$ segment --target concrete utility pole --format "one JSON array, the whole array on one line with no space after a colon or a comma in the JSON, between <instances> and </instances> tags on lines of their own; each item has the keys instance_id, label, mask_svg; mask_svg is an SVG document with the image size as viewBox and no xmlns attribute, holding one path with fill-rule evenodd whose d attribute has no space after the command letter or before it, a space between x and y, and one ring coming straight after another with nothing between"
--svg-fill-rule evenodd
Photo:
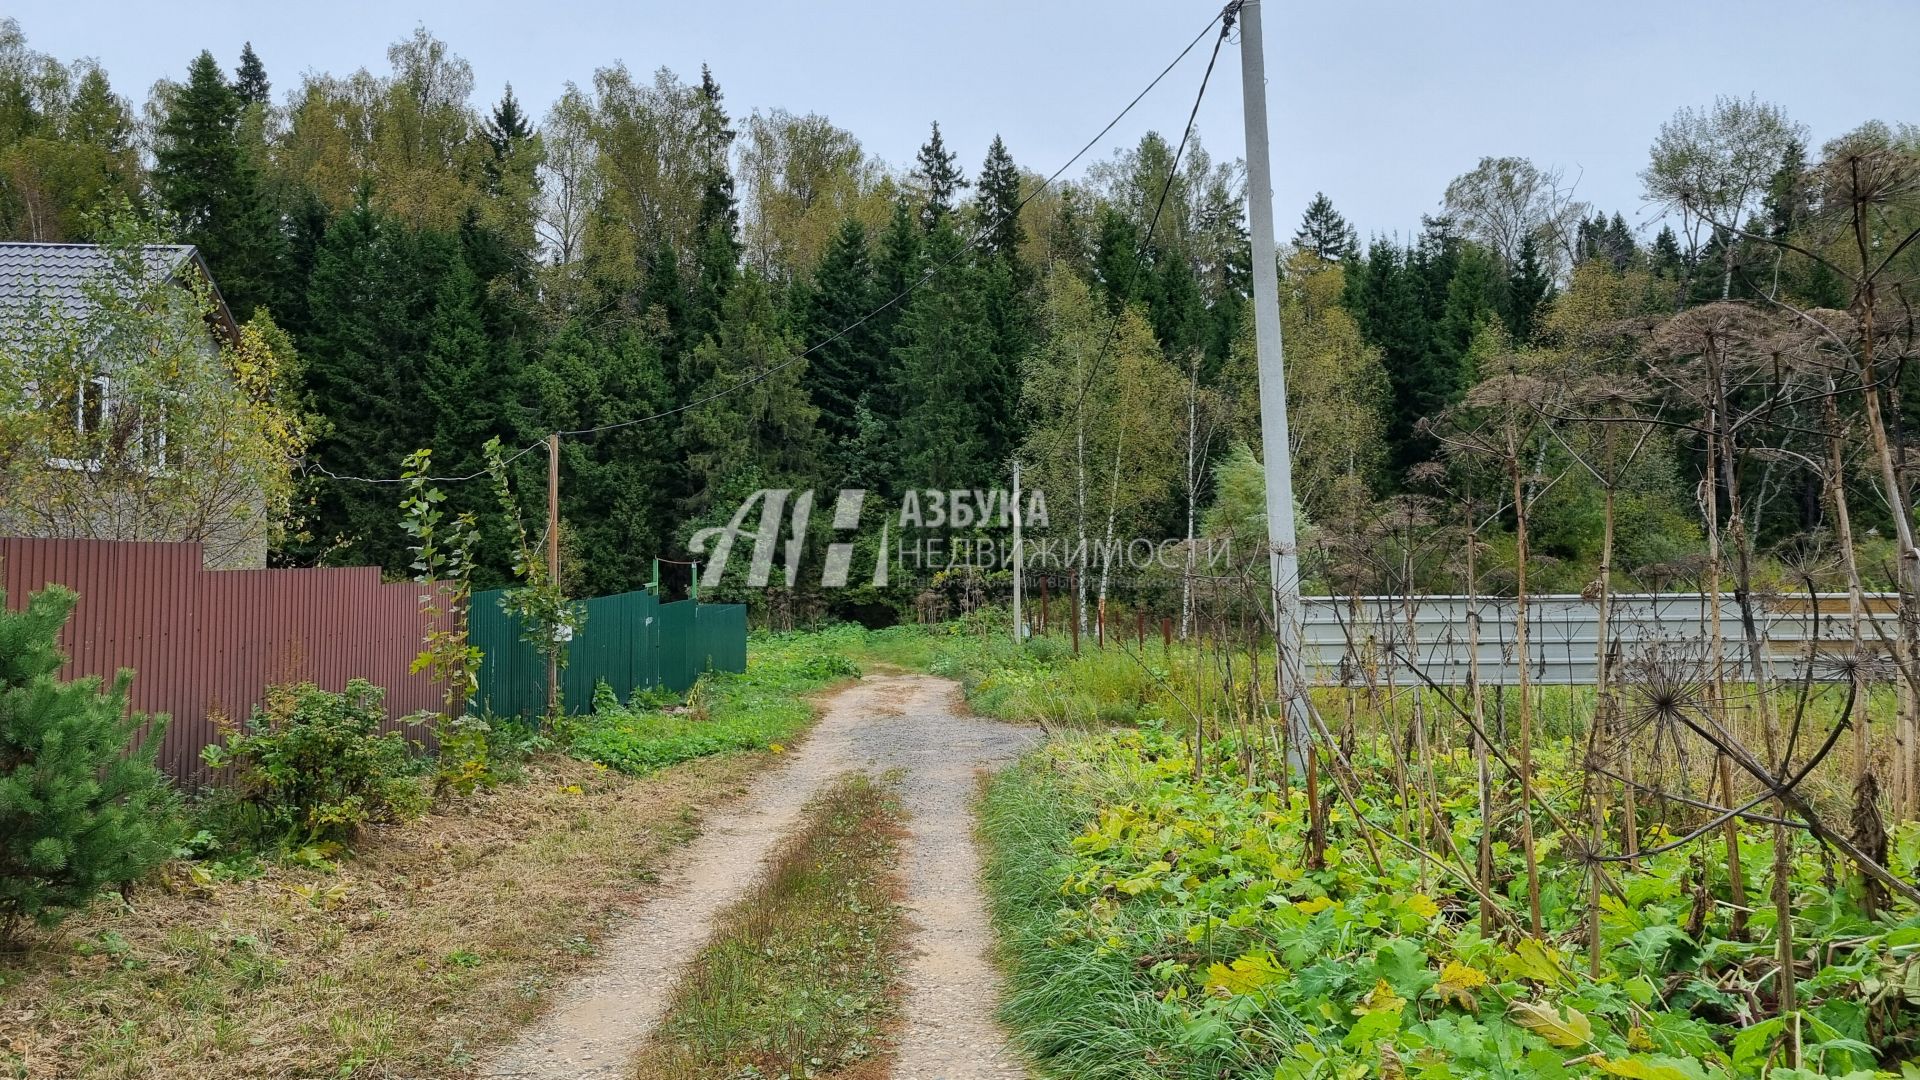
<instances>
[{"instance_id":1,"label":"concrete utility pole","mask_svg":"<svg viewBox=\"0 0 1920 1080\"><path fill-rule=\"evenodd\" d=\"M1012 565L1013 572L1012 617L1015 644L1020 647L1026 635L1022 619L1023 575L1022 512L1020 478L1020 461L1016 458L1012 464L1012 540L1013 544Z\"/></svg>"},{"instance_id":2,"label":"concrete utility pole","mask_svg":"<svg viewBox=\"0 0 1920 1080\"><path fill-rule=\"evenodd\" d=\"M1238 5L1243 69L1243 97L1259 392L1274 616L1277 684L1286 709L1290 741L1296 755L1308 744L1306 703L1292 676L1299 671L1299 576L1279 304L1277 258L1273 212L1264 59L1260 0L1246 0Z\"/></svg>"}]
</instances>

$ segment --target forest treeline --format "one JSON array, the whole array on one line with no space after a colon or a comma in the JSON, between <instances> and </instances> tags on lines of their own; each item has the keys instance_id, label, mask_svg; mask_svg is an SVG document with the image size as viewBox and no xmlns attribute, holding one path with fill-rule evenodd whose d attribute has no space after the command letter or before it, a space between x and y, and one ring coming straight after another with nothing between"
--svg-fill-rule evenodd
<instances>
[{"instance_id":1,"label":"forest treeline","mask_svg":"<svg viewBox=\"0 0 1920 1080\"><path fill-rule=\"evenodd\" d=\"M895 170L823 116L780 110L731 115L717 77L601 67L535 118L510 88L478 95L470 66L424 29L388 48L385 70L308 74L280 87L250 46L237 58L194 57L136 107L97 64L39 55L11 21L0 25L0 237L36 241L96 241L129 215L201 250L237 318L270 317L298 352L290 387L312 422L293 521L275 550L282 563L409 563L391 484L408 453L431 446L437 474L484 474L487 439L515 450L560 430L570 586L579 596L631 589L757 488L868 488L895 502L901 490L1003 487L1017 455L1062 535L1176 537L1256 528L1258 444L1242 168L1156 132L1051 188L997 138L987 148L950 148L935 123L911 167ZM1516 444L1539 572L1579 587L1599 559L1601 503L1614 506L1620 572L1677 565L1706 542L1699 506L1709 438L1669 383L1684 353L1649 351L1674 315L1730 301L1780 313L1858 308L1861 275L1834 268L1857 239L1835 230L1831 162L1863 147L1911 165L1920 152L1916 129L1870 123L1821 147L1773 105L1728 98L1652 132L1647 194L1665 212L1651 237L1613 210L1585 205L1557 171L1522 159L1490 157L1449 185L1416 236L1362 238L1323 194L1306 207L1282 261L1283 318L1299 493L1305 515L1346 540L1384 535L1433 511L1416 503L1474 483L1465 431L1488 415L1474 389L1523 376L1594 392L1537 408ZM1746 525L1760 546L1821 534L1829 516L1823 403L1849 424L1863 397L1788 395L1758 376L1731 384L1731 402L1765 402L1774 445L1747 459ZM1880 261L1880 312L1902 311L1920 249L1889 250L1915 221L1910 177L1872 203L1860 265ZM1846 435L1842 477L1860 488L1852 527L1864 538L1887 521L1858 427ZM1906 365L1891 359L1881 392L1899 461L1920 400ZM1594 411L1638 416L1617 474L1596 471ZM487 526L480 581L505 580L512 553L504 527ZM448 485L449 510L488 511L494 494L482 481ZM1402 574L1444 585L1453 568L1407 555ZM544 482L544 453L516 460L531 493ZM1514 507L1493 502L1492 533L1513 530Z\"/></svg>"}]
</instances>

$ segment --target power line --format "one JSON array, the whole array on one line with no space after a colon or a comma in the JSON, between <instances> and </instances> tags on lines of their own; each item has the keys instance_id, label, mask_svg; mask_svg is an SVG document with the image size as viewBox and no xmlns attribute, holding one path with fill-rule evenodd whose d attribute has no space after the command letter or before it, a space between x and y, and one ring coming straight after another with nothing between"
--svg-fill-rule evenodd
<instances>
[{"instance_id":1,"label":"power line","mask_svg":"<svg viewBox=\"0 0 1920 1080\"><path fill-rule=\"evenodd\" d=\"M316 463L308 462L303 465L309 471L316 472L335 480L373 484L403 484L417 481L451 483L475 479L489 474L490 468L461 476L435 476L392 478L368 478L335 473ZM547 439L543 438L503 458L502 465L508 464L545 444Z\"/></svg>"},{"instance_id":2,"label":"power line","mask_svg":"<svg viewBox=\"0 0 1920 1080\"><path fill-rule=\"evenodd\" d=\"M1197 117L1222 47L1230 35L1233 24L1232 13L1237 10L1238 4L1230 4L1215 20L1224 21L1210 57L1182 136L1170 165L1140 250L1143 257L1151 253L1158 222L1161 218L1186 149L1195 129ZM1124 294L1109 323L1108 330L1094 356L1092 364L1076 395L1075 413L1083 407L1086 394L1099 370L1100 360L1106 355L1128 306ZM1127 282L1127 291L1131 292L1140 275L1140 262L1136 260Z\"/></svg>"},{"instance_id":3,"label":"power line","mask_svg":"<svg viewBox=\"0 0 1920 1080\"><path fill-rule=\"evenodd\" d=\"M687 403L646 416L588 428L559 432L562 437L593 434L648 422L686 411L762 381L845 337L903 300L963 257L971 253L992 230L983 227L951 256L939 264L929 268L898 293L852 323L805 350L746 379ZM1068 160L1010 210L1001 220L1015 216L1041 194L1097 144L1187 56L1225 12L1214 16L1171 62L1112 119ZM1213 57L1217 59L1219 47L1217 42ZM1193 121L1189 118L1188 133L1192 131ZM1210 59L1208 70L1209 76L1214 63Z\"/></svg>"}]
</instances>

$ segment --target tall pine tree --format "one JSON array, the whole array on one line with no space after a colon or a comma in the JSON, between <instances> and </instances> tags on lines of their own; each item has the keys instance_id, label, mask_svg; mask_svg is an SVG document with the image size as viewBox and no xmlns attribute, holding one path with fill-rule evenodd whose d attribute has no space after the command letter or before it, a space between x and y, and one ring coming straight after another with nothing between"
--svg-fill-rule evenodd
<instances>
[{"instance_id":1,"label":"tall pine tree","mask_svg":"<svg viewBox=\"0 0 1920 1080\"><path fill-rule=\"evenodd\" d=\"M226 79L210 53L204 51L191 63L187 82L168 97L166 112L156 131L153 183L162 204L178 223L184 240L195 245L207 260L230 308L243 321L267 298L278 279L283 242L278 220L262 189L255 162L242 144L239 131L245 102Z\"/></svg>"},{"instance_id":2,"label":"tall pine tree","mask_svg":"<svg viewBox=\"0 0 1920 1080\"><path fill-rule=\"evenodd\" d=\"M1312 253L1325 262L1341 262L1358 252L1357 232L1334 207L1330 199L1324 193L1318 192L1304 213L1293 240L1294 247Z\"/></svg>"},{"instance_id":3,"label":"tall pine tree","mask_svg":"<svg viewBox=\"0 0 1920 1080\"><path fill-rule=\"evenodd\" d=\"M245 42L239 63L235 71L234 89L243 105L262 106L270 104L271 85L263 63L253 49L250 42Z\"/></svg>"},{"instance_id":4,"label":"tall pine tree","mask_svg":"<svg viewBox=\"0 0 1920 1080\"><path fill-rule=\"evenodd\" d=\"M1530 342L1540 309L1551 296L1552 282L1541 262L1535 238L1530 233L1522 241L1506 283L1503 314L1504 322L1515 343L1522 345Z\"/></svg>"},{"instance_id":5,"label":"tall pine tree","mask_svg":"<svg viewBox=\"0 0 1920 1080\"><path fill-rule=\"evenodd\" d=\"M993 256L1011 261L1018 261L1020 248L1025 240L1025 230L1019 218L1021 199L1020 175L1000 136L995 135L981 170L978 185L978 210L983 232L983 249Z\"/></svg>"},{"instance_id":6,"label":"tall pine tree","mask_svg":"<svg viewBox=\"0 0 1920 1080\"><path fill-rule=\"evenodd\" d=\"M897 330L897 397L902 407L894 457L904 482L916 487L953 488L986 485L999 472L993 459L995 437L990 428L999 418L986 414L993 405L1000 365L994 351L995 337L984 299L980 272L961 256L963 244L948 216L941 215L928 232L924 257L933 274L927 284L915 292Z\"/></svg>"},{"instance_id":7,"label":"tall pine tree","mask_svg":"<svg viewBox=\"0 0 1920 1080\"><path fill-rule=\"evenodd\" d=\"M695 341L716 332L728 291L738 277L740 261L739 218L734 183L730 169L730 149L736 134L724 109L721 89L709 70L703 64L695 142L700 155L700 197L695 256L696 274L690 291L689 314L691 321L689 340Z\"/></svg>"},{"instance_id":8,"label":"tall pine tree","mask_svg":"<svg viewBox=\"0 0 1920 1080\"><path fill-rule=\"evenodd\" d=\"M915 167L910 174L922 197L922 224L930 230L938 219L950 215L956 206L959 192L970 185L957 164L957 154L946 147L938 122L934 121L929 139L918 151Z\"/></svg>"},{"instance_id":9,"label":"tall pine tree","mask_svg":"<svg viewBox=\"0 0 1920 1080\"><path fill-rule=\"evenodd\" d=\"M804 293L801 323L806 341L816 348L809 358L806 381L810 397L820 415L820 425L831 449L858 435L859 410L881 378L883 345L876 338L871 322L859 323L884 298L879 296L865 227L858 219L848 218L836 232Z\"/></svg>"},{"instance_id":10,"label":"tall pine tree","mask_svg":"<svg viewBox=\"0 0 1920 1080\"><path fill-rule=\"evenodd\" d=\"M817 463L818 417L805 388L806 359L794 360L802 346L784 330L768 284L749 272L728 292L717 331L693 350L691 366L696 373L695 398L701 402L686 411L680 432L680 452L692 484L684 506L690 525L713 523L760 487L806 487L814 481Z\"/></svg>"},{"instance_id":11,"label":"tall pine tree","mask_svg":"<svg viewBox=\"0 0 1920 1080\"><path fill-rule=\"evenodd\" d=\"M1430 440L1419 433L1419 421L1445 405L1450 397L1453 379L1436 361L1432 325L1423 302L1424 284L1414 258L1386 239L1374 239L1365 258L1347 275L1343 300L1359 324L1366 342L1380 350L1390 386L1386 431L1389 473L1396 479L1408 468L1430 458L1434 448Z\"/></svg>"}]
</instances>

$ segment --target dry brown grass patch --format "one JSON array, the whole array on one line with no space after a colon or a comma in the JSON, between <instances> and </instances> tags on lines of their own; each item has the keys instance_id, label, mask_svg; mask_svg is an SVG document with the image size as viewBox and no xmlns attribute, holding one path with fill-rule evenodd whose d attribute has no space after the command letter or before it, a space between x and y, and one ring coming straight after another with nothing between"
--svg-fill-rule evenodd
<instances>
[{"instance_id":1,"label":"dry brown grass patch","mask_svg":"<svg viewBox=\"0 0 1920 1080\"><path fill-rule=\"evenodd\" d=\"M549 992L589 960L614 916L643 898L660 855L690 837L700 809L739 790L767 753L701 759L638 780L568 758L550 757L530 767L527 782L478 794L412 823L369 831L335 872L277 864L254 880L204 886L172 867L164 885L138 888L125 903L108 896L21 955L0 957L0 1075L39 1078L437 1078L470 1076L484 1049L507 1038L542 1010Z\"/></svg>"}]
</instances>

